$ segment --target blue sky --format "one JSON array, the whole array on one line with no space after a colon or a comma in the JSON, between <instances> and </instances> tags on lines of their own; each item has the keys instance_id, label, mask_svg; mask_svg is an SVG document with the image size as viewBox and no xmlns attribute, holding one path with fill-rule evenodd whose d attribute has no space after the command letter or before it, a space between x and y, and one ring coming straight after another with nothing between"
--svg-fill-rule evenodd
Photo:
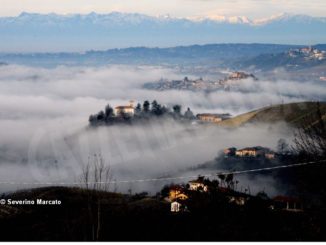
<instances>
[{"instance_id":1,"label":"blue sky","mask_svg":"<svg viewBox=\"0 0 326 245\"><path fill-rule=\"evenodd\" d=\"M151 15L162 15L169 14L174 17L205 17L221 15L226 16L246 16L253 19L265 18L282 13L303 14L314 16L326 16L326 0L163 0L72 0L0 0L0 16L15 16L22 12L48 13L53 12L62 14L75 13L87 13L92 12L105 13L114 11L125 12L136 12Z\"/></svg>"}]
</instances>

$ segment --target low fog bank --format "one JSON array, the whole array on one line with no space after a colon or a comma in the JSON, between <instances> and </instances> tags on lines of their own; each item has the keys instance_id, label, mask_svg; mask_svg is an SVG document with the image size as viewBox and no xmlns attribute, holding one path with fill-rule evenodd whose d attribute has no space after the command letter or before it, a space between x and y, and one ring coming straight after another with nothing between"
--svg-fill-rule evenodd
<instances>
[{"instance_id":1,"label":"low fog bank","mask_svg":"<svg viewBox=\"0 0 326 245\"><path fill-rule=\"evenodd\" d=\"M117 126L87 129L88 116L102 110L108 102L113 106L126 104L131 99L139 101L156 99L160 103L169 105L178 104L183 105L183 111L189 106L194 113L209 112L237 114L272 104L319 99L325 100L325 85L318 83L300 83L293 81L242 81L240 85L228 92L222 91L207 94L187 91L167 91L161 92L142 89L143 83L155 81L161 78L178 79L185 74L176 74L173 70L157 67L112 66L102 67L59 67L51 69L8 65L0 68L0 182L78 182L82 169L89 156L100 153L113 170L114 179L119 180L147 179L169 175L185 175L184 169L215 158L219 150L230 146L241 147L259 145L275 148L278 138L292 138L292 130L283 124L263 125L250 125L230 131L213 125L185 125L169 120L131 127L127 126ZM163 182L145 183L132 184L134 191L150 190L155 191L161 188ZM0 192L28 187L7 184L2 184ZM124 192L130 188L129 184L122 184L117 188Z\"/></svg>"},{"instance_id":2,"label":"low fog bank","mask_svg":"<svg viewBox=\"0 0 326 245\"><path fill-rule=\"evenodd\" d=\"M325 83L309 82L300 82L284 80L268 81L262 78L258 81L243 80L232 86L230 91L218 91L210 93L172 90L162 92L143 89L142 85L147 82L157 81L161 78L174 79L179 79L188 74L177 74L174 70L161 67L137 66L123 66L87 67L59 67L50 69L10 65L0 67L0 119L7 119L50 118L68 116L86 116L102 109L108 102L113 105L124 104L132 99L136 101L152 100L156 99L160 103L171 105L177 103L190 108L196 113L205 112L227 112L234 115L265 106L275 104L311 100L326 100L326 87Z\"/></svg>"},{"instance_id":3,"label":"low fog bank","mask_svg":"<svg viewBox=\"0 0 326 245\"><path fill-rule=\"evenodd\" d=\"M32 182L46 182L63 183L79 182L83 167L94 154L101 155L107 165L111 165L114 180L120 181L145 179L176 176L196 176L200 174L208 174L204 170L192 172L184 171L188 168L205 162L214 159L221 150L227 147L241 147L261 145L275 149L278 139L285 138L291 141L292 130L284 124L264 125L249 125L232 130L219 127L215 125L202 125L184 124L171 120L163 120L142 125L126 126L116 126L93 128L76 129L75 133L71 134L71 129L56 131L41 129L32 137L26 149L21 149L21 154L12 156L10 160L2 162L0 166L1 170L0 177L1 181ZM171 180L167 181L116 184L118 189L125 192L129 189L140 192L145 190L152 192L158 191L163 185L172 182L179 182L180 180ZM14 185L6 187L15 188L21 188ZM261 185L257 182L249 185ZM6 190L2 184L2 191ZM248 183L248 179L242 183ZM270 188L266 185L266 189Z\"/></svg>"}]
</instances>

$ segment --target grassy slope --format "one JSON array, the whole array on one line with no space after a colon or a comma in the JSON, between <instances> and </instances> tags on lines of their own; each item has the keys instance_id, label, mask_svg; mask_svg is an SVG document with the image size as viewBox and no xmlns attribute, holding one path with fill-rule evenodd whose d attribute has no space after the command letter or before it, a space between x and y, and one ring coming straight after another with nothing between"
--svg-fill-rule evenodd
<instances>
[{"instance_id":1,"label":"grassy slope","mask_svg":"<svg viewBox=\"0 0 326 245\"><path fill-rule=\"evenodd\" d=\"M297 103L294 103L278 105L267 107L246 113L224 121L220 122L218 125L229 127L235 127L250 123L272 123L280 121L284 121L290 124L295 125L299 125L303 120L310 115L316 112L317 103L313 102L301 102ZM324 116L326 116L326 103L322 101L320 108Z\"/></svg>"}]
</instances>

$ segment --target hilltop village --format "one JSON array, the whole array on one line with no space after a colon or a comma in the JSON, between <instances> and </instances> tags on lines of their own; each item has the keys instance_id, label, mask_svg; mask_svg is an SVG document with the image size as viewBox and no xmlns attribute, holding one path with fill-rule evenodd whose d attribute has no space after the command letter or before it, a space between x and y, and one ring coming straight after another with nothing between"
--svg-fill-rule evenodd
<instances>
[{"instance_id":1,"label":"hilltop village","mask_svg":"<svg viewBox=\"0 0 326 245\"><path fill-rule=\"evenodd\" d=\"M322 51L312 47L303 47L305 48L295 49L291 49L288 53L289 57L294 58L300 57L305 59L306 60L325 60L326 58L326 51Z\"/></svg>"},{"instance_id":2,"label":"hilltop village","mask_svg":"<svg viewBox=\"0 0 326 245\"><path fill-rule=\"evenodd\" d=\"M231 118L231 115L227 113L222 114L210 113L202 113L194 115L194 114L189 107L183 113L181 105L173 105L172 108L160 104L155 100L150 103L150 102L146 100L142 104L138 103L135 107L134 101L130 101L128 105L118 105L113 108L109 104L106 106L104 111L101 111L89 117L89 126L111 125L119 123L131 123L142 122L154 119L163 118L172 118L179 121L183 122L198 123L218 123L224 120Z\"/></svg>"},{"instance_id":3,"label":"hilltop village","mask_svg":"<svg viewBox=\"0 0 326 245\"><path fill-rule=\"evenodd\" d=\"M172 80L162 79L157 82L149 83L144 84L143 87L147 89L155 90L159 91L170 90L180 90L201 91L210 92L218 90L230 90L232 86L236 86L239 81L246 79L251 79L255 81L259 80L252 74L250 74L243 72L233 72L228 76L223 79L215 81L205 80L202 78L192 80L186 77L182 80Z\"/></svg>"}]
</instances>

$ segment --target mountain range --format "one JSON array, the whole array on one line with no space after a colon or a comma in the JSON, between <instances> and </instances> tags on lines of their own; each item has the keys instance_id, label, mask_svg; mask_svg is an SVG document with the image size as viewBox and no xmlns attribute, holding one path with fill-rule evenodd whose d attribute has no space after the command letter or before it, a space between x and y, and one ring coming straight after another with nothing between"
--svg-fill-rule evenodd
<instances>
[{"instance_id":1,"label":"mountain range","mask_svg":"<svg viewBox=\"0 0 326 245\"><path fill-rule=\"evenodd\" d=\"M134 13L125 13L113 12L106 14L91 13L86 15L76 14L63 15L53 14L43 14L23 13L15 17L0 17L0 34L2 42L0 52L56 52L60 51L71 52L81 52L92 49L99 50L105 50L109 48L123 48L135 46L158 47L213 43L254 43L303 44L326 43L326 18L284 14L270 18L259 20L251 20L245 17L235 17L213 16L205 18L175 18L168 16L161 16L157 17Z\"/></svg>"}]
</instances>

